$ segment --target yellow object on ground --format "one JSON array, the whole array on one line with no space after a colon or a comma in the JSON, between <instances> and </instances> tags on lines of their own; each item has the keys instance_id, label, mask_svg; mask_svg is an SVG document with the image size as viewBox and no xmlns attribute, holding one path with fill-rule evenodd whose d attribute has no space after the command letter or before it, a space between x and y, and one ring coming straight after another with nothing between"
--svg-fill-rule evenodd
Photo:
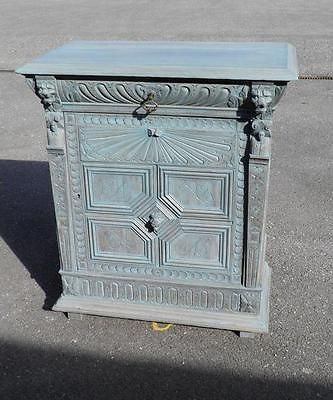
<instances>
[{"instance_id":1,"label":"yellow object on ground","mask_svg":"<svg viewBox=\"0 0 333 400\"><path fill-rule=\"evenodd\" d=\"M152 322L152 330L155 331L160 332L164 332L170 329L173 325L174 324L161 324L157 322Z\"/></svg>"}]
</instances>

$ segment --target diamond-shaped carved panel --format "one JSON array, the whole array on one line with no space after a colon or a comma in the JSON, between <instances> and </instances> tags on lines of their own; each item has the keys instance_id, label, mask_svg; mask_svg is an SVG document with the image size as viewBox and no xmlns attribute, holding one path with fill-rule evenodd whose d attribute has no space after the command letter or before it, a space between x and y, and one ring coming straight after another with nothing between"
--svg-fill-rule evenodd
<instances>
[{"instance_id":1,"label":"diamond-shaped carved panel","mask_svg":"<svg viewBox=\"0 0 333 400\"><path fill-rule=\"evenodd\" d=\"M159 235L163 230L165 224L178 218L178 217L175 213L171 211L166 207L158 200L154 199L149 199L151 200L147 202L138 209L135 210L136 214L139 218L145 225L145 226L149 232L153 232Z\"/></svg>"}]
</instances>

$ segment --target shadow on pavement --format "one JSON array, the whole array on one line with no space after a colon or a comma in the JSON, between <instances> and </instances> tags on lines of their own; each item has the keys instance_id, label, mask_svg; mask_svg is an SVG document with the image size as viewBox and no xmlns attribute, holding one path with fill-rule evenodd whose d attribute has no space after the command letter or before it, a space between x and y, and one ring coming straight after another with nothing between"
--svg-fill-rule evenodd
<instances>
[{"instance_id":1,"label":"shadow on pavement","mask_svg":"<svg viewBox=\"0 0 333 400\"><path fill-rule=\"evenodd\" d=\"M0 160L0 234L11 249L27 269L45 293L45 299L44 308L48 309L54 304L61 294L61 279L58 273L59 267L59 262L56 233L56 228L49 171L47 162L24 161L18 160Z\"/></svg>"},{"instance_id":2,"label":"shadow on pavement","mask_svg":"<svg viewBox=\"0 0 333 400\"><path fill-rule=\"evenodd\" d=\"M59 399L68 400L103 399L114 400L141 399L145 400L156 399L222 400L226 399L249 400L281 400L288 399L292 400L329 399L328 389L323 386L309 383L292 381L284 382L238 374L231 374L229 370L208 371L197 369L192 369L179 365L161 364L153 362L141 362L128 360L118 361L106 355L102 358L97 356L78 354L78 350L67 351L62 350L35 348L19 344L5 343L1 340L0 347L1 372L0 377L0 398L8 400L52 400Z\"/></svg>"}]
</instances>

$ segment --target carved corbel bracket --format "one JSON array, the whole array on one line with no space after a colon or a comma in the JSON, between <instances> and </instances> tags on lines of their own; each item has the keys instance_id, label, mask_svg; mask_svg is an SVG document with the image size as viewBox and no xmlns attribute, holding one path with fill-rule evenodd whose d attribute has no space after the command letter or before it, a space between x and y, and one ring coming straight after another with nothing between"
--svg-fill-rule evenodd
<instances>
[{"instance_id":1,"label":"carved corbel bracket","mask_svg":"<svg viewBox=\"0 0 333 400\"><path fill-rule=\"evenodd\" d=\"M54 77L42 76L36 77L34 88L32 87L37 95L41 100L41 102L45 110L46 125L47 129L48 149L64 149L64 122L63 113L61 107L61 101L57 89L56 80Z\"/></svg>"},{"instance_id":2,"label":"carved corbel bracket","mask_svg":"<svg viewBox=\"0 0 333 400\"><path fill-rule=\"evenodd\" d=\"M254 107L256 114L263 114L271 110L272 103L275 96L275 86L272 84L268 85L257 84L253 84L251 88L250 99Z\"/></svg>"},{"instance_id":3,"label":"carved corbel bracket","mask_svg":"<svg viewBox=\"0 0 333 400\"><path fill-rule=\"evenodd\" d=\"M251 89L251 100L254 107L254 116L250 122L251 129L250 142L250 156L259 157L270 158L270 144L272 120L272 101L274 100L275 92L275 87L272 85L253 85Z\"/></svg>"}]
</instances>

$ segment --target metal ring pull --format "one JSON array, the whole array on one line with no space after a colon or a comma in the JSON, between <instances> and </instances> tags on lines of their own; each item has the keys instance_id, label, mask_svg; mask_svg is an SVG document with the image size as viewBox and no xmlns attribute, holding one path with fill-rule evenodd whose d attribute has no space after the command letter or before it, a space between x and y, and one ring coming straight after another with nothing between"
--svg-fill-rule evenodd
<instances>
[{"instance_id":1,"label":"metal ring pull","mask_svg":"<svg viewBox=\"0 0 333 400\"><path fill-rule=\"evenodd\" d=\"M152 91L151 93L149 93L147 97L141 104L142 108L148 113L150 113L156 110L158 106L158 105L154 100L155 95Z\"/></svg>"}]
</instances>

